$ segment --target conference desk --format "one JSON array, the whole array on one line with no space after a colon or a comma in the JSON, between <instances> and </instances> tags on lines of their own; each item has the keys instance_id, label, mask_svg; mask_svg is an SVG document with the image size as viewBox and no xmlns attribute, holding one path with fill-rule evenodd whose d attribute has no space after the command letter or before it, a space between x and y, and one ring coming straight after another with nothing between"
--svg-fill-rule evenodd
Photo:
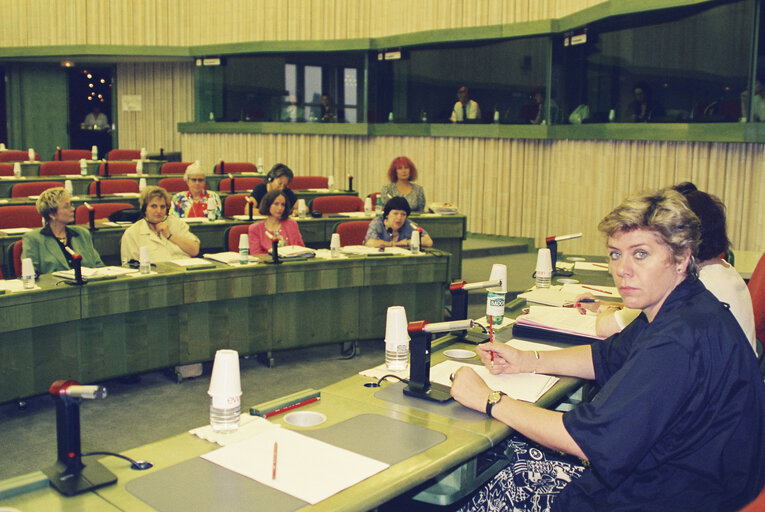
<instances>
[{"instance_id":1,"label":"conference desk","mask_svg":"<svg viewBox=\"0 0 765 512\"><path fill-rule=\"evenodd\" d=\"M39 177L39 170L42 162L38 161L31 162L25 161L20 163L22 177ZM162 165L168 161L162 160L148 159L142 161L144 174L155 175L159 175ZM105 160L86 160L87 170L87 174L91 176L98 175L100 166ZM41 178L56 178L56 176L45 176ZM124 161L109 161L109 163L122 162ZM130 162L136 162L139 160L131 160ZM13 164L13 162L8 163Z\"/></svg>"},{"instance_id":2,"label":"conference desk","mask_svg":"<svg viewBox=\"0 0 765 512\"><path fill-rule=\"evenodd\" d=\"M461 215L412 214L411 219L425 229L434 241L434 247L452 255L449 264L449 279L458 279L461 275L462 245L466 235L466 216ZM190 222L190 229L200 240L200 254L225 251L228 243L225 239L225 233L228 228L238 225L249 224L249 220L222 219L212 222ZM314 248L327 248L337 223L358 220L369 220L339 215L329 215L321 218L313 218L297 219L303 240L307 246ZM106 264L120 265L120 241L125 227L98 227L93 234L94 246ZM4 275L13 275L8 266L8 248L21 238L21 235L0 236L0 264L4 270ZM117 203L125 199L121 196L114 196Z\"/></svg>"},{"instance_id":3,"label":"conference desk","mask_svg":"<svg viewBox=\"0 0 765 512\"><path fill-rule=\"evenodd\" d=\"M45 504L57 510L86 510L103 502L106 510L142 511L147 510L228 510L362 511L371 509L405 493L414 494L438 489L442 482L451 482L466 495L477 482L453 480L475 471L477 461L488 450L499 445L512 431L504 424L454 403L435 404L404 396L400 391L401 384L384 382L381 388L364 387L373 379L355 375L321 390L321 400L300 409L325 414L327 421L315 427L295 427L285 422L286 414L272 416L271 422L332 444L391 464L388 468L312 506L250 480L244 479L197 458L219 446L186 433L130 450L123 454L138 460L148 460L154 464L154 468L141 472L130 470L126 461L110 457L101 458L100 462L118 477L118 483L72 498L65 498L49 487L46 478L39 471L0 483L0 496L8 496L0 505L23 509ZM539 402L540 406L551 407L581 384L577 379L563 378ZM434 340L433 365L447 359L443 352L445 348L470 348L451 335ZM404 457L398 453L407 450L395 448L397 444L409 446L410 453ZM411 436L417 436L425 446L410 447L417 442ZM497 466L491 465L493 469L480 476L487 479ZM168 482L169 474L181 478ZM388 399L379 398L386 392Z\"/></svg>"},{"instance_id":4,"label":"conference desk","mask_svg":"<svg viewBox=\"0 0 765 512\"><path fill-rule=\"evenodd\" d=\"M319 258L276 265L264 263L247 266L216 265L211 269L186 270L171 263L156 265L157 273L149 276L129 276L91 282L84 286L68 286L52 275L43 275L39 280L40 290L0 294L0 403L44 393L55 379L73 379L86 383L189 363L212 360L217 348L233 348L244 354L266 354L285 349L384 337L386 307L403 304L414 317L438 321L443 318L444 291L448 283L449 253L433 250L420 256L378 256L323 260Z\"/></svg>"}]
</instances>

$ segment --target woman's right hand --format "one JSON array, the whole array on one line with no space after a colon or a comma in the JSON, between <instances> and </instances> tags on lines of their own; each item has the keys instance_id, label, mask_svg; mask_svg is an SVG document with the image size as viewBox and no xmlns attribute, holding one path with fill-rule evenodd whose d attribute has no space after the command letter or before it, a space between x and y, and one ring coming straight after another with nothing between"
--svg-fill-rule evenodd
<instances>
[{"instance_id":1,"label":"woman's right hand","mask_svg":"<svg viewBox=\"0 0 765 512\"><path fill-rule=\"evenodd\" d=\"M522 364L524 352L504 344L505 343L485 343L477 346L477 353L481 359L484 365L491 373L496 375L505 373L506 374L523 373ZM492 362L492 354L494 355Z\"/></svg>"},{"instance_id":2,"label":"woman's right hand","mask_svg":"<svg viewBox=\"0 0 765 512\"><path fill-rule=\"evenodd\" d=\"M584 314L588 311L599 313L600 304L594 295L588 292L578 295L576 298L576 306L580 313ZM590 300L594 302L580 302L584 299Z\"/></svg>"}]
</instances>

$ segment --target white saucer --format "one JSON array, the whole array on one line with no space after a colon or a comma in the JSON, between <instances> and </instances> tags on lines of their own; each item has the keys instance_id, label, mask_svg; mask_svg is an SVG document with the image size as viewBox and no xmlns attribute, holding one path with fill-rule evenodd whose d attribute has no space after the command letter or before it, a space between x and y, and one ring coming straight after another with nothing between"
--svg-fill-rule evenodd
<instances>
[{"instance_id":1,"label":"white saucer","mask_svg":"<svg viewBox=\"0 0 765 512\"><path fill-rule=\"evenodd\" d=\"M557 282L563 284L578 284L579 282L578 280L570 278L559 278L558 277Z\"/></svg>"},{"instance_id":2,"label":"white saucer","mask_svg":"<svg viewBox=\"0 0 765 512\"><path fill-rule=\"evenodd\" d=\"M475 352L469 350L459 349L450 349L443 352L448 357L456 359L468 359L472 358L476 356Z\"/></svg>"},{"instance_id":3,"label":"white saucer","mask_svg":"<svg viewBox=\"0 0 765 512\"><path fill-rule=\"evenodd\" d=\"M572 256L570 257L566 257L567 261L574 262L578 262L585 261L587 260L583 257L580 257Z\"/></svg>"}]
</instances>

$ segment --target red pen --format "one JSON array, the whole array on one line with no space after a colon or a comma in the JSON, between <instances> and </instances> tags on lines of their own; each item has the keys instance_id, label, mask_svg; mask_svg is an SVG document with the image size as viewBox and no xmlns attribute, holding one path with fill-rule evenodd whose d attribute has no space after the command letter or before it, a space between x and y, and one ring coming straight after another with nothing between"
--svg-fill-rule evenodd
<instances>
[{"instance_id":1,"label":"red pen","mask_svg":"<svg viewBox=\"0 0 765 512\"><path fill-rule=\"evenodd\" d=\"M604 268L608 269L609 267L608 265L596 263L593 263L592 265L597 267Z\"/></svg>"},{"instance_id":2,"label":"red pen","mask_svg":"<svg viewBox=\"0 0 765 512\"><path fill-rule=\"evenodd\" d=\"M489 323L490 343L494 344L493 343L493 319L492 315L489 315ZM491 362L493 365L494 361L494 354L493 349L490 353L491 358Z\"/></svg>"},{"instance_id":3,"label":"red pen","mask_svg":"<svg viewBox=\"0 0 765 512\"><path fill-rule=\"evenodd\" d=\"M583 288L591 290L601 293L611 295L612 293L608 291L599 289L585 285L582 285L582 289Z\"/></svg>"},{"instance_id":4,"label":"red pen","mask_svg":"<svg viewBox=\"0 0 765 512\"><path fill-rule=\"evenodd\" d=\"M273 416L314 402L318 401L320 397L311 397L309 399L283 407L267 413L262 417L269 418Z\"/></svg>"}]
</instances>

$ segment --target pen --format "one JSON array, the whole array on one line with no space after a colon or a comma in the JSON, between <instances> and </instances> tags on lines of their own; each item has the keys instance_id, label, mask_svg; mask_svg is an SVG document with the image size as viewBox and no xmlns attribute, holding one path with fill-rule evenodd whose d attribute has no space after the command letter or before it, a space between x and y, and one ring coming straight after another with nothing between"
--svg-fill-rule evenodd
<instances>
[{"instance_id":1,"label":"pen","mask_svg":"<svg viewBox=\"0 0 765 512\"><path fill-rule=\"evenodd\" d=\"M583 288L595 291L601 293L605 294L612 295L612 293L608 291L599 289L585 285L582 285L582 289Z\"/></svg>"},{"instance_id":2,"label":"pen","mask_svg":"<svg viewBox=\"0 0 765 512\"><path fill-rule=\"evenodd\" d=\"M599 302L595 299L585 298L583 298L574 303L568 303L563 305L562 307L567 308L579 307L578 306L579 304L586 303L592 303Z\"/></svg>"},{"instance_id":3,"label":"pen","mask_svg":"<svg viewBox=\"0 0 765 512\"><path fill-rule=\"evenodd\" d=\"M582 237L583 233L577 233L573 234L556 236L550 236L546 238L546 242L559 241L567 240Z\"/></svg>"},{"instance_id":4,"label":"pen","mask_svg":"<svg viewBox=\"0 0 765 512\"><path fill-rule=\"evenodd\" d=\"M277 459L278 443L274 441L273 457L272 476L272 480L275 480L277 472Z\"/></svg>"},{"instance_id":5,"label":"pen","mask_svg":"<svg viewBox=\"0 0 765 512\"><path fill-rule=\"evenodd\" d=\"M490 339L490 343L493 344L493 324L492 315L489 315L489 327ZM494 361L494 354L493 349L490 353L491 358L491 362L493 365Z\"/></svg>"},{"instance_id":6,"label":"pen","mask_svg":"<svg viewBox=\"0 0 765 512\"><path fill-rule=\"evenodd\" d=\"M596 263L593 263L592 265L597 267L604 268L609 268L608 265Z\"/></svg>"}]
</instances>

